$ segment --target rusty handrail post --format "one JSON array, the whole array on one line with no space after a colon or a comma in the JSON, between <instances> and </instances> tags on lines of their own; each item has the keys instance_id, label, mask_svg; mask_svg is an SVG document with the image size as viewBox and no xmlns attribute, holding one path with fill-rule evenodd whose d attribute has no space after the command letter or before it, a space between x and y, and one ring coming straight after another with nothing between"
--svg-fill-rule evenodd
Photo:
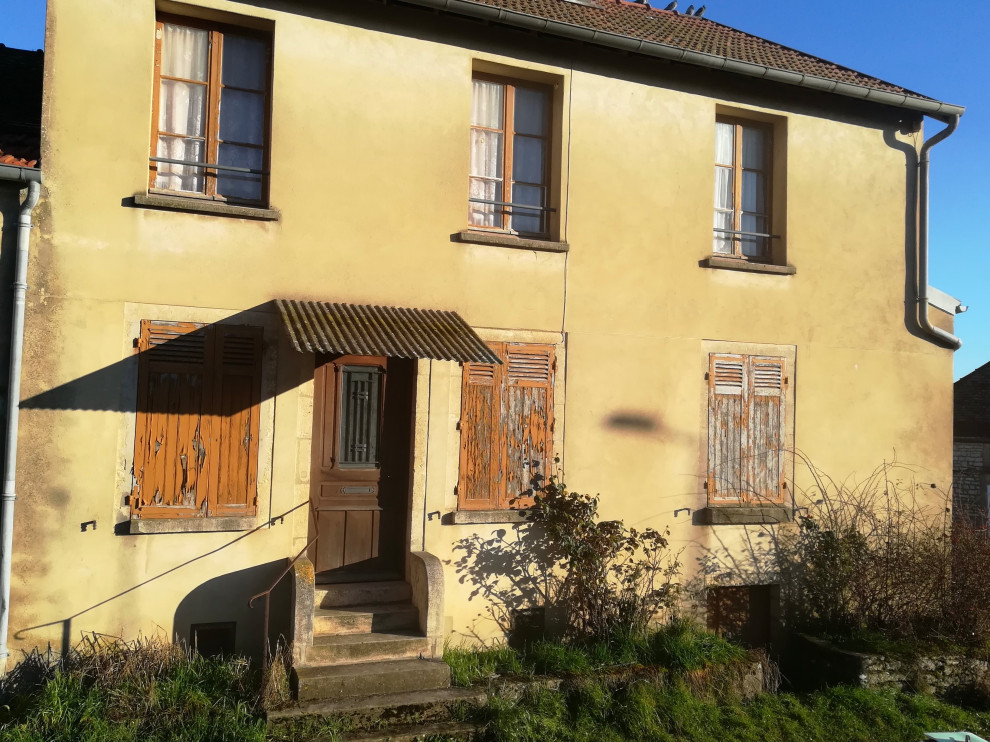
<instances>
[{"instance_id":1,"label":"rusty handrail post","mask_svg":"<svg viewBox=\"0 0 990 742\"><path fill-rule=\"evenodd\" d=\"M292 558L287 566L271 584L267 589L251 597L248 602L248 607L252 609L255 601L261 597L265 597L264 620L264 633L265 643L264 648L262 673L263 679L267 674L270 664L269 628L270 620L270 595L273 590L290 571L295 564L319 539L318 523L312 501L310 501L309 506L310 515L313 521L315 536Z\"/></svg>"}]
</instances>

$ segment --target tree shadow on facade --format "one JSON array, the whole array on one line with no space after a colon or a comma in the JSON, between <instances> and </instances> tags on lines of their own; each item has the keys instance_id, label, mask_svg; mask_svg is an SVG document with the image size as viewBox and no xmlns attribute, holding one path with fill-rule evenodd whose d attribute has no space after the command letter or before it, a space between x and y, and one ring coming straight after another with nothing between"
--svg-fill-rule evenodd
<instances>
[{"instance_id":1,"label":"tree shadow on facade","mask_svg":"<svg viewBox=\"0 0 990 742\"><path fill-rule=\"evenodd\" d=\"M539 527L534 524L524 523L495 529L490 535L473 534L454 543L454 553L458 555L452 562L460 583L471 586L468 602L480 601L482 606L479 618L490 620L506 635L511 646L520 646L556 628L555 598L559 581L553 570L555 562L548 554Z\"/></svg>"}]
</instances>

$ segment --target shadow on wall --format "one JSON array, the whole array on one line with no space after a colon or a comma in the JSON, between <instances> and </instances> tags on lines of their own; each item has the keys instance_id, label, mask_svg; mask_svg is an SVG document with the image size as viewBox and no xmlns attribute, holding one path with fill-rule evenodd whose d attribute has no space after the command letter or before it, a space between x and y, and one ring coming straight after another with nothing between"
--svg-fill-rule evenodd
<instances>
[{"instance_id":1,"label":"shadow on wall","mask_svg":"<svg viewBox=\"0 0 990 742\"><path fill-rule=\"evenodd\" d=\"M156 398L137 394L138 367L144 358L153 364L157 361L168 362L174 357L185 357L190 350L187 339L181 337L158 344L150 350L142 351L85 375L23 400L20 409L57 410L82 410L124 412L161 412L194 414L200 412L200 402L191 394L178 399L162 395ZM221 322L203 325L202 333L208 336L214 327L257 325L259 315L281 316L273 300L234 314ZM298 386L299 379L278 375L274 387L262 385L261 402ZM228 414L240 411L251 401L243 397L243 403L237 408L238 397L232 399L236 408L227 410ZM143 400L139 406L139 395ZM153 316L145 319L157 319Z\"/></svg>"},{"instance_id":2,"label":"shadow on wall","mask_svg":"<svg viewBox=\"0 0 990 742\"><path fill-rule=\"evenodd\" d=\"M273 591L271 596L268 632L266 637L264 598L257 599L252 607L248 607L248 602L252 596L268 588L272 582L286 568L287 560L280 559L274 561L235 571L210 579L193 589L179 604L174 614L173 633L175 638L197 648L203 654L227 653L231 651L261 661L266 639L272 649L290 638L291 618L291 578L284 578Z\"/></svg>"},{"instance_id":3,"label":"shadow on wall","mask_svg":"<svg viewBox=\"0 0 990 742\"><path fill-rule=\"evenodd\" d=\"M545 621L553 625L553 582L551 570L553 561L546 552L545 539L534 524L521 524L494 530L489 537L475 533L454 543L454 553L459 555L452 562L460 583L471 585L468 601L482 600L484 607L478 618L491 620L505 633L511 646L517 647L543 635ZM483 643L484 637L476 635L475 639Z\"/></svg>"},{"instance_id":4,"label":"shadow on wall","mask_svg":"<svg viewBox=\"0 0 990 742\"><path fill-rule=\"evenodd\" d=\"M77 628L74 624L75 620L102 606L109 604L162 578L208 557L219 553L257 532L273 526L276 522L284 522L284 518L296 510L309 504L308 500L278 514L251 530L243 533L222 545L171 567L149 578L63 618L56 619L18 629L13 634L17 640L29 640L31 632L56 626L61 626L61 651L65 653L76 644L75 635ZM283 625L274 606L283 604L288 605L288 599L283 591L292 589L287 584L290 578L286 577L271 595L272 614L271 625L276 637L279 632L288 637L288 631ZM267 588L279 571L272 568L270 580L263 585L259 582L253 583L257 588L250 591L243 600L244 611L250 610L252 616L257 613L259 621L263 621L263 600L256 601L255 608L247 609L247 601L253 595ZM212 600L225 600L229 595L219 588ZM262 648L260 643L245 654L260 656ZM270 563L281 565L279 569L284 569L287 563L286 559ZM226 575L203 584L226 580ZM176 632L181 628L176 613ZM195 613L188 613L183 616L184 621ZM205 618L199 623L211 623L210 619ZM242 646L241 640L236 640L237 647ZM189 625L182 630L189 634ZM85 634L85 627L77 629ZM238 580L233 579L231 585L237 584ZM239 595L232 587L232 594ZM260 638L262 631L254 635ZM247 572L259 568L248 568ZM184 601L190 599L191 593ZM242 609L233 605L236 610Z\"/></svg>"}]
</instances>

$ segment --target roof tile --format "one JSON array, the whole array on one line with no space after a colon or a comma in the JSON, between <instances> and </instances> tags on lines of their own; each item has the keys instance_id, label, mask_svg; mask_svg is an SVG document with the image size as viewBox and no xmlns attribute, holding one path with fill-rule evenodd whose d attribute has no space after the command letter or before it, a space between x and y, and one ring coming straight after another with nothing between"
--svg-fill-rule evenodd
<instances>
[{"instance_id":1,"label":"roof tile","mask_svg":"<svg viewBox=\"0 0 990 742\"><path fill-rule=\"evenodd\" d=\"M658 43L685 50L775 69L922 99L932 99L888 82L704 18L652 8L648 5L622 0L527 0L470 0L477 3L641 40Z\"/></svg>"}]
</instances>

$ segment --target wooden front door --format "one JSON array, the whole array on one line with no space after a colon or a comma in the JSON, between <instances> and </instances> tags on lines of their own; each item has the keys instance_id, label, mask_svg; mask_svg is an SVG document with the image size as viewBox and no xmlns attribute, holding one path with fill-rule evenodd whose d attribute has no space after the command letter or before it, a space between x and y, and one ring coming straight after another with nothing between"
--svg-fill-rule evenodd
<instances>
[{"instance_id":1,"label":"wooden front door","mask_svg":"<svg viewBox=\"0 0 990 742\"><path fill-rule=\"evenodd\" d=\"M316 513L310 527L319 531L311 555L320 582L337 582L398 579L402 578L410 459L413 362L369 356L318 357L315 372L314 424L312 445L311 498Z\"/></svg>"}]
</instances>

